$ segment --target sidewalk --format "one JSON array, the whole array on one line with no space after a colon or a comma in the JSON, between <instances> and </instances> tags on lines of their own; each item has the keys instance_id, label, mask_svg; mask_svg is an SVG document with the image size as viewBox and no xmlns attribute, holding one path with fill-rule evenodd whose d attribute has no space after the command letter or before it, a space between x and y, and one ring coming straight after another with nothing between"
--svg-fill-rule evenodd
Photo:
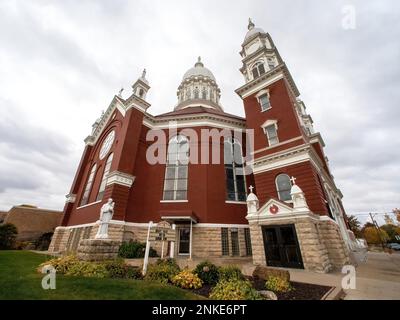
<instances>
[{"instance_id":1,"label":"sidewalk","mask_svg":"<svg viewBox=\"0 0 400 320\"><path fill-rule=\"evenodd\" d=\"M360 262L356 270L356 290L344 290L345 295L344 300L400 300L400 253L395 253L391 254L386 253L368 252L366 262ZM327 299L335 298L335 294L340 294L341 288L341 282L344 275L338 272L326 274L322 274L301 270L290 269L291 279L292 281L331 286L335 286L336 290L329 295Z\"/></svg>"},{"instance_id":2,"label":"sidewalk","mask_svg":"<svg viewBox=\"0 0 400 320\"><path fill-rule=\"evenodd\" d=\"M368 252L366 263L360 264L356 270L357 274L355 290L345 290L346 295L345 300L369 300L373 299L382 300L400 300L400 253L396 253L390 254L386 253Z\"/></svg>"}]
</instances>

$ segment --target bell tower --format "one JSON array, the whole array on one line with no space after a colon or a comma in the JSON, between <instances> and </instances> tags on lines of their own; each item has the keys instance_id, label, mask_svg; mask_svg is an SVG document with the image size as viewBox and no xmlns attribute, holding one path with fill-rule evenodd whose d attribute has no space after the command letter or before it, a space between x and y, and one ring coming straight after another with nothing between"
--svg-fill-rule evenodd
<instances>
[{"instance_id":1,"label":"bell tower","mask_svg":"<svg viewBox=\"0 0 400 320\"><path fill-rule=\"evenodd\" d=\"M244 77L246 83L251 81L272 70L283 62L269 34L262 29L254 26L255 25L249 17L248 31L242 44L242 49L240 52L243 64L240 70Z\"/></svg>"},{"instance_id":2,"label":"bell tower","mask_svg":"<svg viewBox=\"0 0 400 320\"><path fill-rule=\"evenodd\" d=\"M138 97L143 100L146 100L146 96L148 91L150 88L148 80L146 78L146 69L144 69L140 78L138 78L136 82L132 85L133 93L136 97Z\"/></svg>"}]
</instances>

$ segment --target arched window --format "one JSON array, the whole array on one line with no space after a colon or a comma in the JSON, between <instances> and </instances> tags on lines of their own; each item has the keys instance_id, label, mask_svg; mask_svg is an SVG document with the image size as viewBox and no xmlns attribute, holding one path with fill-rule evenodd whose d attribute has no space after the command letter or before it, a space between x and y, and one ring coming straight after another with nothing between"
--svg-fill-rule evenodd
<instances>
[{"instance_id":1,"label":"arched window","mask_svg":"<svg viewBox=\"0 0 400 320\"><path fill-rule=\"evenodd\" d=\"M224 140L224 159L226 176L227 196L227 200L234 201L246 201L246 195L245 178L243 166L244 166L242 155L242 151L241 144L235 139L231 137Z\"/></svg>"},{"instance_id":2,"label":"arched window","mask_svg":"<svg viewBox=\"0 0 400 320\"><path fill-rule=\"evenodd\" d=\"M189 159L189 145L187 137L179 134L169 140L167 161L164 184L164 189L163 200L186 200L187 198L188 165Z\"/></svg>"},{"instance_id":3,"label":"arched window","mask_svg":"<svg viewBox=\"0 0 400 320\"><path fill-rule=\"evenodd\" d=\"M102 200L106 186L107 178L110 171L110 169L113 157L113 153L111 153L108 157L105 165L101 182L98 193L96 201Z\"/></svg>"},{"instance_id":4,"label":"arched window","mask_svg":"<svg viewBox=\"0 0 400 320\"><path fill-rule=\"evenodd\" d=\"M186 91L186 100L190 99L191 95L191 91L189 87Z\"/></svg>"},{"instance_id":5,"label":"arched window","mask_svg":"<svg viewBox=\"0 0 400 320\"><path fill-rule=\"evenodd\" d=\"M82 206L87 204L89 199L89 197L93 182L97 166L95 163L94 165L93 165L88 178L81 201L80 205Z\"/></svg>"},{"instance_id":6,"label":"arched window","mask_svg":"<svg viewBox=\"0 0 400 320\"><path fill-rule=\"evenodd\" d=\"M207 94L206 89L207 88L203 87L202 92L202 99L207 99Z\"/></svg>"},{"instance_id":7,"label":"arched window","mask_svg":"<svg viewBox=\"0 0 400 320\"><path fill-rule=\"evenodd\" d=\"M279 199L282 201L288 201L292 200L291 196L290 194L292 185L291 184L290 177L286 174L279 174L276 178L276 186L278 194Z\"/></svg>"},{"instance_id":8,"label":"arched window","mask_svg":"<svg viewBox=\"0 0 400 320\"><path fill-rule=\"evenodd\" d=\"M265 68L263 63L261 62L259 62L255 64L252 69L253 78L255 79L259 77L260 76L265 73Z\"/></svg>"},{"instance_id":9,"label":"arched window","mask_svg":"<svg viewBox=\"0 0 400 320\"><path fill-rule=\"evenodd\" d=\"M199 99L199 90L197 86L194 90L194 99Z\"/></svg>"}]
</instances>

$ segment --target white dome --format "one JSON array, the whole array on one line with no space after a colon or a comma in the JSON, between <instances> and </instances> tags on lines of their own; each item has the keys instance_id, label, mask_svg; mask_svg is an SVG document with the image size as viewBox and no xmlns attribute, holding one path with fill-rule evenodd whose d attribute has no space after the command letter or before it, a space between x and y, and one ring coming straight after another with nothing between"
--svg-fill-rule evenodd
<instances>
[{"instance_id":1,"label":"white dome","mask_svg":"<svg viewBox=\"0 0 400 320\"><path fill-rule=\"evenodd\" d=\"M244 41L245 41L251 37L252 36L258 33L265 33L265 31L263 29L259 28L251 28L246 34Z\"/></svg>"},{"instance_id":2,"label":"white dome","mask_svg":"<svg viewBox=\"0 0 400 320\"><path fill-rule=\"evenodd\" d=\"M195 65L195 66L190 69L184 74L183 79L184 80L185 80L193 76L202 76L207 77L213 80L213 81L217 81L216 80L214 76L210 70L204 67L203 63L200 61L200 57L199 56L199 60Z\"/></svg>"},{"instance_id":3,"label":"white dome","mask_svg":"<svg viewBox=\"0 0 400 320\"><path fill-rule=\"evenodd\" d=\"M253 193L250 193L247 197L246 201L259 201L257 196Z\"/></svg>"}]
</instances>

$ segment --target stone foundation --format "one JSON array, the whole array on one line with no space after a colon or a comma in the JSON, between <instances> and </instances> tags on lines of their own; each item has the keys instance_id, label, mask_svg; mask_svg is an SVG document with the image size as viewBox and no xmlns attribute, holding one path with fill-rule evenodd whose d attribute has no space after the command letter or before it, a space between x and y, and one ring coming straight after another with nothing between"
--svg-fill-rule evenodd
<instances>
[{"instance_id":1,"label":"stone foundation","mask_svg":"<svg viewBox=\"0 0 400 320\"><path fill-rule=\"evenodd\" d=\"M121 241L110 240L106 239L85 239L80 241L77 252L77 257L82 260L87 261L95 261L110 260L114 259L118 256L118 252Z\"/></svg>"},{"instance_id":2,"label":"stone foundation","mask_svg":"<svg viewBox=\"0 0 400 320\"><path fill-rule=\"evenodd\" d=\"M193 227L192 244L192 258L219 258L246 257L246 246L244 232L245 226L239 228L228 228L229 255L222 255L221 234L221 227L196 226L194 223ZM56 228L52 241L49 247L49 252L64 254L73 253L78 251L78 247L80 242L86 239L94 239L98 229L98 225L88 225L65 227L60 227ZM110 223L108 232L110 239L121 242L126 241L133 240L142 242L146 242L148 228L145 224L141 225L135 225L120 223ZM239 250L237 255L233 256L231 233L234 229L238 230ZM160 255L162 242L152 242L151 245ZM174 244L175 257L181 256L178 253L178 232ZM169 252L169 244L165 241L164 252L164 256ZM175 227L179 229L180 225Z\"/></svg>"}]
</instances>

